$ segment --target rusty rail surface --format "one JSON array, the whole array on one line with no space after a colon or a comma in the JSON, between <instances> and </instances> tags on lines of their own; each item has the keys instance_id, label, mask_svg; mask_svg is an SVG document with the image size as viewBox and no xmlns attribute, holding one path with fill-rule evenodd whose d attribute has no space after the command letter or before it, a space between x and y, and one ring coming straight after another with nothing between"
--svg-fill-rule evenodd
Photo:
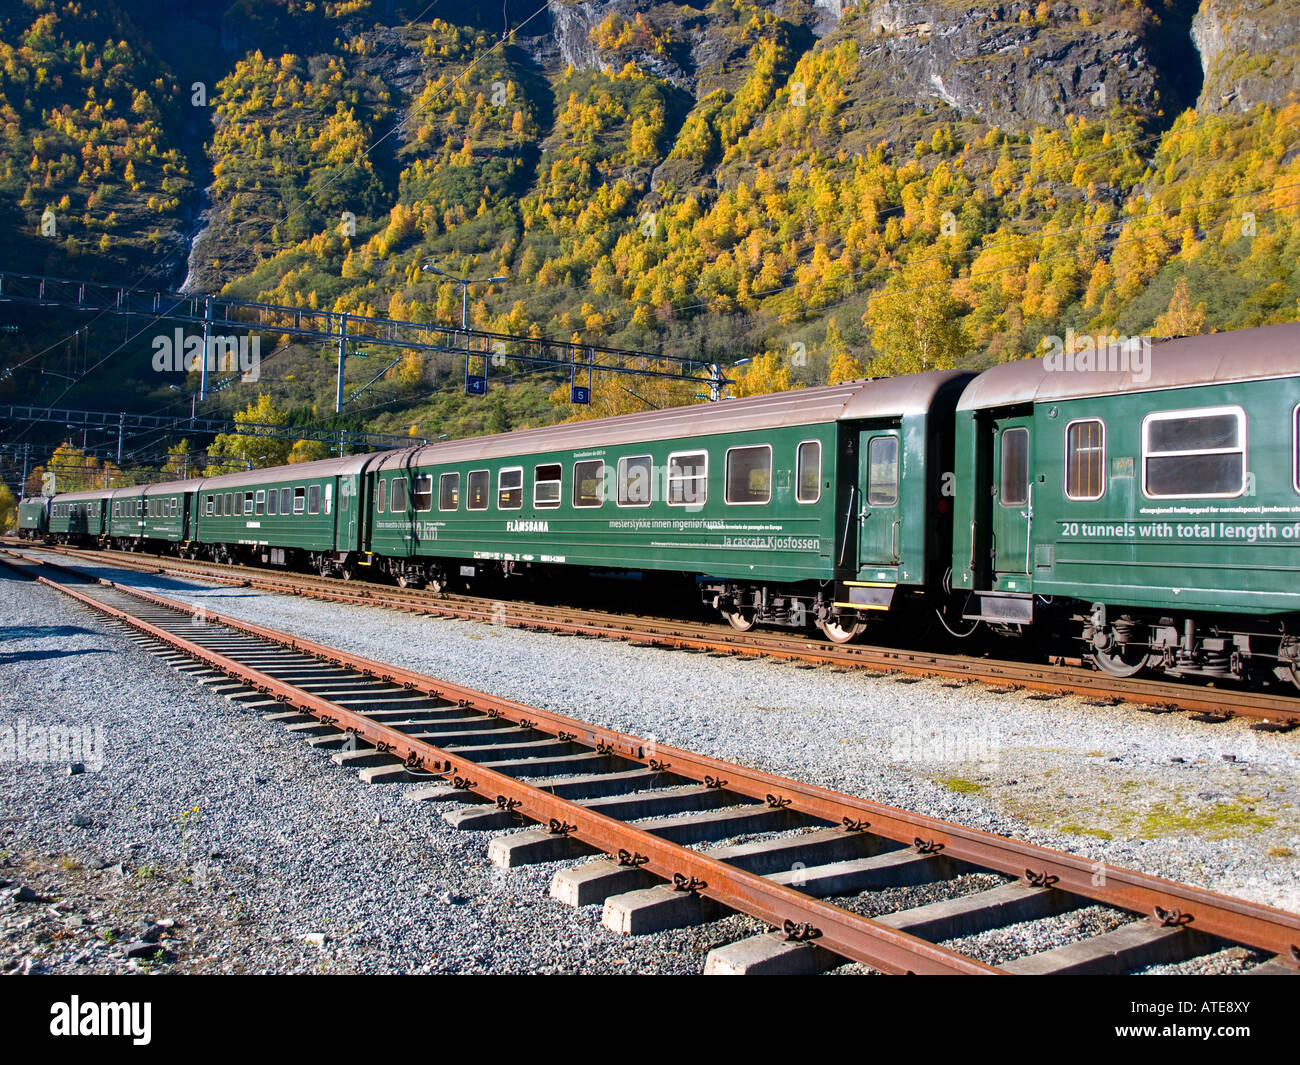
<instances>
[{"instance_id":1,"label":"rusty rail surface","mask_svg":"<svg viewBox=\"0 0 1300 1065\"><path fill-rule=\"evenodd\" d=\"M1151 918L1158 924L1191 930L1275 954L1283 965L1300 967L1300 915L1127 869L1105 866L1105 878L1095 877L1096 864L1073 854L1022 842L682 750L460 686L241 620L205 610L204 620L300 654L445 702L681 777L713 786L722 780L727 790L843 828L844 832L866 832L987 869ZM573 837L628 864L640 866L684 890L693 891L780 928L792 929L835 953L888 972L987 973L997 969L917 937L890 928L552 794L298 688L74 588L38 576L39 581L326 724L351 733L416 769L436 774L506 810ZM191 616L191 605L101 579L98 584L149 605Z\"/></svg>"},{"instance_id":2,"label":"rusty rail surface","mask_svg":"<svg viewBox=\"0 0 1300 1065\"><path fill-rule=\"evenodd\" d=\"M1214 721L1239 716L1257 720L1261 727L1282 730L1300 726L1300 698L1144 678L1120 679L1066 665L1045 665L859 644L834 645L800 636L771 633L736 633L728 628L659 618L632 617L589 610L510 603L400 589L369 590L358 585L298 574L279 576L246 567L191 561L148 562L131 558L124 552L95 552L48 546L41 549L92 561L101 556L107 563L154 573L201 579L318 600L377 607L532 630L617 640L643 646L727 654L966 681L1055 695L1075 695L1143 707L1199 713Z\"/></svg>"}]
</instances>

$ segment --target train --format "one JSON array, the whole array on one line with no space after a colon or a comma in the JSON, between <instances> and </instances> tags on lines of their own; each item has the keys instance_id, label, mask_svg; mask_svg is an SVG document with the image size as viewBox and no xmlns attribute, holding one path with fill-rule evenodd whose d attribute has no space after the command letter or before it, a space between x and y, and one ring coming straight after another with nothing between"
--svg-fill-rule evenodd
<instances>
[{"instance_id":1,"label":"train","mask_svg":"<svg viewBox=\"0 0 1300 1065\"><path fill-rule=\"evenodd\" d=\"M679 574L694 583L703 602L741 632L759 626L816 630L840 643L923 616L959 639L982 627L1005 637L1062 642L1112 676L1158 671L1173 676L1300 687L1300 322L1161 341L1125 350L1099 342L1088 359L1034 358L1001 364L984 371L938 370L572 423L171 483L64 494L20 504L20 534L68 543L99 544L221 561L303 568L347 580L379 574L404 586L457 587L491 576L544 575L563 581L580 571L653 580Z\"/></svg>"}]
</instances>

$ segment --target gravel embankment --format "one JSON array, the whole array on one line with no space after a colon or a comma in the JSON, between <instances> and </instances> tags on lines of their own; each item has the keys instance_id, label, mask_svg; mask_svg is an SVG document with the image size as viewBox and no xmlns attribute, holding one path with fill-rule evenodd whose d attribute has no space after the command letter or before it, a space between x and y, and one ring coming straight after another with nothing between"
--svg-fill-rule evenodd
<instances>
[{"instance_id":1,"label":"gravel embankment","mask_svg":"<svg viewBox=\"0 0 1300 1065\"><path fill-rule=\"evenodd\" d=\"M740 916L692 930L624 940L600 928L598 907L575 912L545 897L555 865L498 873L485 862L488 833L454 832L430 808L401 802L402 786L368 786L291 737L171 671L87 613L41 588L5 581L9 633L0 662L0 727L17 720L102 723L107 739L104 769L69 777L65 768L0 765L0 779L22 819L0 826L0 844L31 869L0 869L0 876L39 888L43 876L80 901L79 915L133 913L132 921L176 917L176 929L149 930L177 956L173 966L211 970L698 971L705 950L757 927ZM941 683L676 653L296 599L117 570L114 579L485 691L868 798L1299 911L1295 858L1300 737L1252 732L1243 721L1204 726L1179 715L1090 706L1076 697L1045 701ZM68 935L31 948L37 965L66 969L91 936ZM1023 931L1042 949L1097 919L1081 911ZM0 902L0 931L30 919L29 940L43 921L44 904ZM121 941L143 931L115 918L120 942L98 948L78 963L97 970L121 964ZM1000 958L1016 953L1003 935L960 943ZM938 884L875 902L917 904L953 890ZM1215 957L1212 967L1234 967L1234 958ZM302 939L324 932L323 949Z\"/></svg>"}]
</instances>

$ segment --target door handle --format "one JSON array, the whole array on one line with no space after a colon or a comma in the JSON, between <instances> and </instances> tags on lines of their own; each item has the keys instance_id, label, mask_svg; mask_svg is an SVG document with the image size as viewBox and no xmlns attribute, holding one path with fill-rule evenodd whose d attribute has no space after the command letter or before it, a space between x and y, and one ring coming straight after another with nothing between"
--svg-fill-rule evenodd
<instances>
[{"instance_id":1,"label":"door handle","mask_svg":"<svg viewBox=\"0 0 1300 1065\"><path fill-rule=\"evenodd\" d=\"M901 528L901 519L896 519L892 525L892 545L891 549L893 562L897 564L901 558L899 551L899 535Z\"/></svg>"}]
</instances>

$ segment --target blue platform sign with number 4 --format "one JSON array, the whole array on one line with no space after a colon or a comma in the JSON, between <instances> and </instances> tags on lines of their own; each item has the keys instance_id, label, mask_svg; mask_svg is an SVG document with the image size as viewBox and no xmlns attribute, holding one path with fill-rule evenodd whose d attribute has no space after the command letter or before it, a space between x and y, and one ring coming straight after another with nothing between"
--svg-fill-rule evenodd
<instances>
[{"instance_id":1,"label":"blue platform sign with number 4","mask_svg":"<svg viewBox=\"0 0 1300 1065\"><path fill-rule=\"evenodd\" d=\"M590 405L590 388L587 386L575 386L571 387L571 401L573 404L586 405Z\"/></svg>"},{"instance_id":2,"label":"blue platform sign with number 4","mask_svg":"<svg viewBox=\"0 0 1300 1065\"><path fill-rule=\"evenodd\" d=\"M466 375L465 392L468 395L485 395L487 391L487 377L478 375Z\"/></svg>"}]
</instances>

